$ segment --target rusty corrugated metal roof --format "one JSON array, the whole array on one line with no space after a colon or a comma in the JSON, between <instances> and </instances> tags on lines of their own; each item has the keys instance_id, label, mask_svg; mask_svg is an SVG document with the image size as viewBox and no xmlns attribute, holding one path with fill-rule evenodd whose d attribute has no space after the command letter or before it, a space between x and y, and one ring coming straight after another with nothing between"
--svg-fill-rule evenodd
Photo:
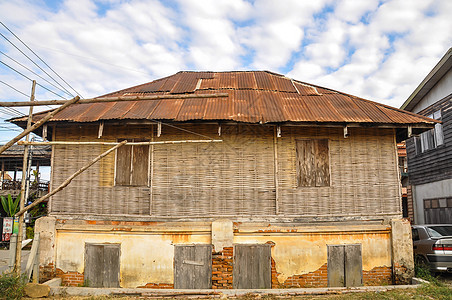
<instances>
[{"instance_id":1,"label":"rusty corrugated metal roof","mask_svg":"<svg viewBox=\"0 0 452 300\"><path fill-rule=\"evenodd\" d=\"M231 121L253 123L297 122L338 123L416 124L426 123L433 124L433 120L381 104L329 89L294 80L281 75L266 71L239 71L235 72L179 72L173 75L144 84L115 92L99 97L130 95L198 94L228 93L229 97L225 98L182 99L160 100L146 100L127 102L95 103L91 104L75 104L54 116L51 121L91 122L105 120L141 119L183 121L200 120ZM39 120L43 113L35 114L34 121ZM12 121L21 121L21 117Z\"/></svg>"}]
</instances>

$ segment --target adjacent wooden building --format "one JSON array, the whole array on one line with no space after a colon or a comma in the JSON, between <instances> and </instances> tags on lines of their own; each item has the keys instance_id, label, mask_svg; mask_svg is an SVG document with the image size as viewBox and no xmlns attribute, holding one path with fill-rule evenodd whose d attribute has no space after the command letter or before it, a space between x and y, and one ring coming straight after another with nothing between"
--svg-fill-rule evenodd
<instances>
[{"instance_id":1,"label":"adjacent wooden building","mask_svg":"<svg viewBox=\"0 0 452 300\"><path fill-rule=\"evenodd\" d=\"M401 196L396 142L405 139L409 133L420 133L435 126L434 120L336 91L305 83L270 72L180 72L171 76L103 96L184 94L191 95L227 93L228 97L216 98L175 99L83 104L76 104L57 114L47 125L51 141L130 142L92 167L51 199L49 217L40 219L37 226L42 238L41 267L44 276L60 276L66 285L78 285L164 288L269 288L327 286L348 286L408 282L413 272L412 249L409 223L402 219ZM112 145L54 145L52 155L52 186L57 186L88 161L107 149ZM154 142L221 139L217 142L158 144ZM15 124L24 126L24 119L14 119ZM38 120L44 114L35 114L33 120Z\"/></svg>"},{"instance_id":2,"label":"adjacent wooden building","mask_svg":"<svg viewBox=\"0 0 452 300\"><path fill-rule=\"evenodd\" d=\"M400 108L413 112L441 121L434 128L407 141L408 171L410 186L410 200L414 208L414 223L419 224L439 224L452 223L452 47L447 52Z\"/></svg>"}]
</instances>

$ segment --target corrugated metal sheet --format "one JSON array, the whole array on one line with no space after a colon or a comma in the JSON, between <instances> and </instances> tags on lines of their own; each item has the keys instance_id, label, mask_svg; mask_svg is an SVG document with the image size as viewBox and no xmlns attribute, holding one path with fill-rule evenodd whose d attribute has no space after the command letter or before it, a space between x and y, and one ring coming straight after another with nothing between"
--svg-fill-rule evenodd
<instances>
[{"instance_id":1,"label":"corrugated metal sheet","mask_svg":"<svg viewBox=\"0 0 452 300\"><path fill-rule=\"evenodd\" d=\"M242 71L238 72L180 72L168 77L148 83L111 93L105 96L133 95L194 94L228 93L229 98L180 99L166 100L146 100L127 102L95 103L91 104L76 104L57 114L51 121L93 122L100 120L123 119L146 119L179 121L204 120L232 121L254 123L291 122L330 122L400 124L433 123L430 119L336 91L296 81L277 74L265 71ZM39 120L44 113L35 114L34 121ZM19 118L12 121L22 121L26 118Z\"/></svg>"}]
</instances>

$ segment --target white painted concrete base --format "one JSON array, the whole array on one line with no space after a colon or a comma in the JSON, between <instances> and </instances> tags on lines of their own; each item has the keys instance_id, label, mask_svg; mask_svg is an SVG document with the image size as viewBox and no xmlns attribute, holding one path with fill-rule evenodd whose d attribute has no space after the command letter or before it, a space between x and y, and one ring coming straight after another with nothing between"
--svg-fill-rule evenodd
<instances>
[{"instance_id":1,"label":"white painted concrete base","mask_svg":"<svg viewBox=\"0 0 452 300\"><path fill-rule=\"evenodd\" d=\"M140 288L136 289L124 288L99 288L77 287L52 287L50 295L56 296L60 295L69 296L105 296L109 295L114 296L172 296L210 296L242 296L247 294L264 295L281 295L286 296L309 295L341 294L346 293L373 292L383 292L396 289L401 289L416 288L421 285L390 285L386 286L368 286L345 288L346 287L324 288L305 288L283 289L201 289L197 290L167 289L152 289Z\"/></svg>"}]
</instances>

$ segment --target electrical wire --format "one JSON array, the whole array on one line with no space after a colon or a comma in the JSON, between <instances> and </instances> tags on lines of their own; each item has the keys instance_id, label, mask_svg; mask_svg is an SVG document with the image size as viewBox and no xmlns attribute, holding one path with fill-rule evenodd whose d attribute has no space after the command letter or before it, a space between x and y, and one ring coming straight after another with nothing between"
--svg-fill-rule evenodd
<instances>
[{"instance_id":1,"label":"electrical wire","mask_svg":"<svg viewBox=\"0 0 452 300\"><path fill-rule=\"evenodd\" d=\"M26 57L36 66L48 76L63 89L69 93L71 93L65 88L49 74L41 67L36 63L26 54L20 49L12 42L5 36L1 33L0 34L4 39L5 39L14 47Z\"/></svg>"},{"instance_id":2,"label":"electrical wire","mask_svg":"<svg viewBox=\"0 0 452 300\"><path fill-rule=\"evenodd\" d=\"M2 83L7 86L19 93L29 98L30 98L30 95L28 95L21 91L17 89L5 82L0 80L0 83Z\"/></svg>"},{"instance_id":3,"label":"electrical wire","mask_svg":"<svg viewBox=\"0 0 452 300\"><path fill-rule=\"evenodd\" d=\"M2 25L15 37L30 51L43 63L56 75L78 95L82 98L83 98L81 94L78 92L67 82L55 71L40 57L25 43L15 34L2 22L0 20L0 24Z\"/></svg>"},{"instance_id":4,"label":"electrical wire","mask_svg":"<svg viewBox=\"0 0 452 300\"><path fill-rule=\"evenodd\" d=\"M55 85L46 79L29 68L22 64L5 53L0 50L0 53L4 55L17 64L18 64L27 70L40 78L55 88L64 93L65 93L70 96L73 97L73 95L59 88Z\"/></svg>"},{"instance_id":5,"label":"electrical wire","mask_svg":"<svg viewBox=\"0 0 452 300\"><path fill-rule=\"evenodd\" d=\"M31 81L33 81L33 80L24 74L2 61L0 61L0 63L4 65L22 76ZM50 92L59 97L65 100L67 100L68 99L58 94L44 86L38 83L35 83L39 86Z\"/></svg>"}]
</instances>

